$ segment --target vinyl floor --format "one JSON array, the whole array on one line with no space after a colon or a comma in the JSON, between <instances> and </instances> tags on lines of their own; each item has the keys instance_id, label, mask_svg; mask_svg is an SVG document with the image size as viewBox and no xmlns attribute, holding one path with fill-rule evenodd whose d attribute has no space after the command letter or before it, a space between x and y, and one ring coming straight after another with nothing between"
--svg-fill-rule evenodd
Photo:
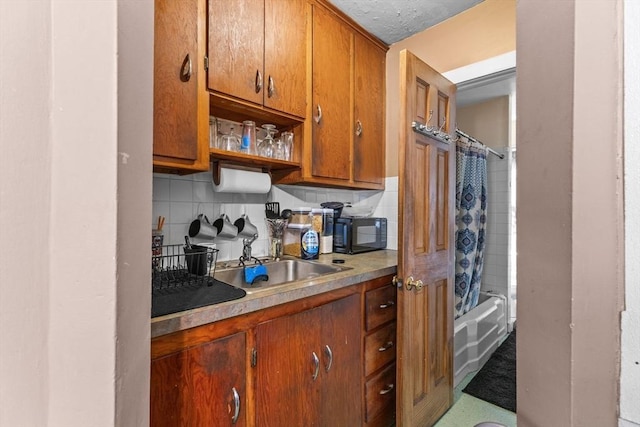
<instances>
[{"instance_id":1,"label":"vinyl floor","mask_svg":"<svg viewBox=\"0 0 640 427\"><path fill-rule=\"evenodd\" d=\"M516 427L516 414L507 410L462 392L462 391L477 372L477 371L467 375L454 390L454 404L448 412L436 423L434 427L473 427L482 422L486 422L490 421L502 424L508 427Z\"/></svg>"}]
</instances>

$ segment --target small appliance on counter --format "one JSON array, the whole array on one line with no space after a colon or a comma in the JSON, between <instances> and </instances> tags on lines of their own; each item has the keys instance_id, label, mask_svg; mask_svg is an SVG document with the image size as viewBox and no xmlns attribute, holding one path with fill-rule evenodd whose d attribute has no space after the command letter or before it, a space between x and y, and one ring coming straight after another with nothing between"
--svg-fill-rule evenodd
<instances>
[{"instance_id":1,"label":"small appliance on counter","mask_svg":"<svg viewBox=\"0 0 640 427\"><path fill-rule=\"evenodd\" d=\"M334 224L333 251L337 253L354 254L383 249L387 247L387 218L367 217L365 218L337 218Z\"/></svg>"}]
</instances>

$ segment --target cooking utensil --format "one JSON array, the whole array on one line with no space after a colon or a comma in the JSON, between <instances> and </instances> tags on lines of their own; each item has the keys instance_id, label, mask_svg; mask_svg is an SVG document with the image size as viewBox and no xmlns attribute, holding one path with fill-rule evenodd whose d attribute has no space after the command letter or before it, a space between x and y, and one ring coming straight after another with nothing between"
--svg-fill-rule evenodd
<instances>
[{"instance_id":1,"label":"cooking utensil","mask_svg":"<svg viewBox=\"0 0 640 427\"><path fill-rule=\"evenodd\" d=\"M291 209L286 209L282 210L280 217L282 219L289 220L291 217L292 213Z\"/></svg>"},{"instance_id":2,"label":"cooking utensil","mask_svg":"<svg viewBox=\"0 0 640 427\"><path fill-rule=\"evenodd\" d=\"M265 203L265 213L267 218L274 219L280 218L280 207L279 202L269 202Z\"/></svg>"}]
</instances>

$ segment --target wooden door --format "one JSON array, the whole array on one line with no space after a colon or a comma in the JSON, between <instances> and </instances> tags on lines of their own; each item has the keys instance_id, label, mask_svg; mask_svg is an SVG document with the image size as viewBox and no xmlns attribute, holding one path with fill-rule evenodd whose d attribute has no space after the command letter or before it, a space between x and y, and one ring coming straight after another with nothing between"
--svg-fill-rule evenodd
<instances>
[{"instance_id":1,"label":"wooden door","mask_svg":"<svg viewBox=\"0 0 640 427\"><path fill-rule=\"evenodd\" d=\"M307 76L307 44L311 13L311 5L305 1L265 0L265 40L264 63L264 106L300 117L305 117L306 110Z\"/></svg>"},{"instance_id":2,"label":"wooden door","mask_svg":"<svg viewBox=\"0 0 640 427\"><path fill-rule=\"evenodd\" d=\"M203 53L205 26L198 18L203 13L206 3L201 0L186 0L182 1L156 0L154 20L154 88L153 145L154 165L171 169L176 168L195 171L208 169L208 104L202 104L205 80L202 57Z\"/></svg>"},{"instance_id":3,"label":"wooden door","mask_svg":"<svg viewBox=\"0 0 640 427\"><path fill-rule=\"evenodd\" d=\"M313 71L312 75L313 93L312 101L313 121L313 142L311 164L312 177L333 178L347 181L350 179L352 132L351 69L352 33L350 29L322 7L314 7L313 14Z\"/></svg>"},{"instance_id":4,"label":"wooden door","mask_svg":"<svg viewBox=\"0 0 640 427\"><path fill-rule=\"evenodd\" d=\"M313 309L296 314L279 318L260 324L256 328L256 348L257 352L256 377L256 425L263 427L298 426L318 426L318 403L320 395L321 363L318 347L321 316L320 309Z\"/></svg>"},{"instance_id":5,"label":"wooden door","mask_svg":"<svg viewBox=\"0 0 640 427\"><path fill-rule=\"evenodd\" d=\"M412 131L412 121L428 125L430 111L434 112L429 126L444 124L443 131L452 132L455 121L455 86L407 50L400 52L401 69L399 163L399 244L398 275L402 282L398 290L398 367L397 426L402 427L432 426L451 406L453 399L453 368L452 347L453 343L454 227L455 145Z\"/></svg>"},{"instance_id":6,"label":"wooden door","mask_svg":"<svg viewBox=\"0 0 640 427\"><path fill-rule=\"evenodd\" d=\"M264 0L209 0L208 22L209 26L208 37L208 55L209 59L208 80L208 86L211 90L236 97L262 105L263 101L263 92L265 85L263 57L264 53Z\"/></svg>"},{"instance_id":7,"label":"wooden door","mask_svg":"<svg viewBox=\"0 0 640 427\"><path fill-rule=\"evenodd\" d=\"M385 164L385 146L384 142L385 134L384 124L385 104L385 64L386 52L379 48L359 34L355 34L354 43L355 60L354 65L354 103L355 107L353 128L354 140L354 151L353 174L355 182L363 182L382 185L383 181Z\"/></svg>"},{"instance_id":8,"label":"wooden door","mask_svg":"<svg viewBox=\"0 0 640 427\"><path fill-rule=\"evenodd\" d=\"M321 355L321 371L322 385L319 402L320 426L330 427L339 426L358 426L362 424L362 401L361 397L362 365L362 348L360 338L362 318L360 314L360 295L356 294L322 306L321 337L318 347L318 351Z\"/></svg>"},{"instance_id":9,"label":"wooden door","mask_svg":"<svg viewBox=\"0 0 640 427\"><path fill-rule=\"evenodd\" d=\"M245 426L247 405L246 394L246 340L244 332L233 335L153 360L151 364L151 427L208 426Z\"/></svg>"}]
</instances>

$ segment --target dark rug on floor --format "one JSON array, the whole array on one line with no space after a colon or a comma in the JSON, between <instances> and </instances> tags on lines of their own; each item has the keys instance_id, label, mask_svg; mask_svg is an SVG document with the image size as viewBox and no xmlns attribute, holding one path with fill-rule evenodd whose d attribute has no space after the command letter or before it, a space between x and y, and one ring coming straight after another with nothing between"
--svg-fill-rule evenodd
<instances>
[{"instance_id":1,"label":"dark rug on floor","mask_svg":"<svg viewBox=\"0 0 640 427\"><path fill-rule=\"evenodd\" d=\"M516 332L515 328L502 344L498 348L465 388L463 392L501 407L515 413L516 411Z\"/></svg>"}]
</instances>

